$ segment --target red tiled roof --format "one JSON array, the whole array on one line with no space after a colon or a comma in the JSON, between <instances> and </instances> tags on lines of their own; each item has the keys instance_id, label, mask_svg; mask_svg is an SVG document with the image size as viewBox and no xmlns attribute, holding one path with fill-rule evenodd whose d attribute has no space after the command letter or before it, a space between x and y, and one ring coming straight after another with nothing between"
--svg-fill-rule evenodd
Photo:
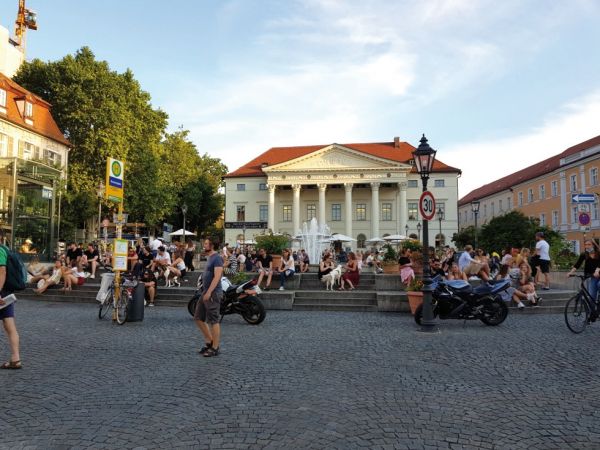
<instances>
[{"instance_id":1,"label":"red tiled roof","mask_svg":"<svg viewBox=\"0 0 600 450\"><path fill-rule=\"evenodd\" d=\"M25 89L4 75L0 73L0 88L7 91L6 106L7 114L0 113L0 119L4 119L12 123L65 145L70 146L70 142L66 139L51 115L51 105L41 98ZM17 106L16 100L24 98L33 105L33 126L26 123Z\"/></svg>"},{"instance_id":2,"label":"red tiled roof","mask_svg":"<svg viewBox=\"0 0 600 450\"><path fill-rule=\"evenodd\" d=\"M225 178L266 176L262 170L262 165L266 164L270 166L274 165L310 154L328 146L329 145L319 145L292 147L275 147L268 150L236 170L226 175ZM366 143L340 144L343 146L370 155L399 162L406 163L413 159L412 153L416 148L405 142L400 142L397 148L394 142L386 142L384 143ZM434 172L453 172L460 173L460 169L449 166L436 159L433 169Z\"/></svg>"},{"instance_id":3,"label":"red tiled roof","mask_svg":"<svg viewBox=\"0 0 600 450\"><path fill-rule=\"evenodd\" d=\"M584 150L595 146L600 145L600 135L570 147L561 153L556 155L509 175L482 186L472 191L458 201L458 205L461 206L467 204L476 199L481 199L510 188L514 186L553 171L560 167L560 160Z\"/></svg>"}]
</instances>

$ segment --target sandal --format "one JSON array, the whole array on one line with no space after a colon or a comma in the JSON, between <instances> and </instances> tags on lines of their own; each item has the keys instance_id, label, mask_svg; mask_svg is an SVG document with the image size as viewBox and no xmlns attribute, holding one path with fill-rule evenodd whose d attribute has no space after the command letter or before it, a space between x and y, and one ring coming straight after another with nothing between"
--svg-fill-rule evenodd
<instances>
[{"instance_id":1,"label":"sandal","mask_svg":"<svg viewBox=\"0 0 600 450\"><path fill-rule=\"evenodd\" d=\"M205 343L204 347L200 348L202 349L197 353L204 354L208 350L212 348L212 341L209 343Z\"/></svg>"},{"instance_id":2,"label":"sandal","mask_svg":"<svg viewBox=\"0 0 600 450\"><path fill-rule=\"evenodd\" d=\"M1 365L0 369L15 370L22 369L22 365L20 360L18 361L8 361Z\"/></svg>"},{"instance_id":3,"label":"sandal","mask_svg":"<svg viewBox=\"0 0 600 450\"><path fill-rule=\"evenodd\" d=\"M218 356L219 354L219 348L212 348L212 347L208 349L203 353L201 354L205 357L211 357Z\"/></svg>"}]
</instances>

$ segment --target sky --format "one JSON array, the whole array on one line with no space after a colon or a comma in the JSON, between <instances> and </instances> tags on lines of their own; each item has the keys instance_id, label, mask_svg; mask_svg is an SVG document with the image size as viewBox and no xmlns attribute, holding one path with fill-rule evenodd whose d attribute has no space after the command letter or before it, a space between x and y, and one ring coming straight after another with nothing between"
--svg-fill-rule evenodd
<instances>
[{"instance_id":1,"label":"sky","mask_svg":"<svg viewBox=\"0 0 600 450\"><path fill-rule=\"evenodd\" d=\"M600 0L426 0L404 1L382 0L180 0L176 2L152 0L27 0L27 7L38 12L38 31L27 32L27 59L57 60L86 46L119 73L130 68L145 90L151 94L153 105L167 112L171 131L183 125L200 152L221 158L232 171L271 147L362 142L390 142L396 136L416 147L423 132L440 160L463 171L458 185L461 197L476 188L600 134ZM19 1L3 0L0 4L0 25L12 29Z\"/></svg>"}]
</instances>

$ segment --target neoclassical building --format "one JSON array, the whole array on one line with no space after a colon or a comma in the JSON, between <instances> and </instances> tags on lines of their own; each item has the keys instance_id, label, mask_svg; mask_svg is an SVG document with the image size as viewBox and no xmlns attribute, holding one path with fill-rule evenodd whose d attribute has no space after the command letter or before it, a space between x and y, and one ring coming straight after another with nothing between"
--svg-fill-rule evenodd
<instances>
[{"instance_id":1,"label":"neoclassical building","mask_svg":"<svg viewBox=\"0 0 600 450\"><path fill-rule=\"evenodd\" d=\"M326 223L333 233L342 233L357 239L349 245L354 248L364 248L366 240L393 234L409 234L420 238L418 202L422 190L420 178L413 166L412 153L416 148L396 137L393 142L345 144L271 148L241 167L225 176L225 241L231 244L250 239L266 230L294 235L299 234L303 223L315 218L321 223ZM438 205L444 212L443 220L434 219L430 224L430 242L447 242L457 230L457 182L461 171L436 160L428 189L433 193Z\"/></svg>"}]
</instances>

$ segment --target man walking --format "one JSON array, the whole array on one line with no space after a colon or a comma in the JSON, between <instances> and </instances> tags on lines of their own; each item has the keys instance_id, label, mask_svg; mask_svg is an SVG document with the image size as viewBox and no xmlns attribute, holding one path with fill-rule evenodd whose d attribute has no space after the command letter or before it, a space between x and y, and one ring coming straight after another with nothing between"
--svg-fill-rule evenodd
<instances>
[{"instance_id":1,"label":"man walking","mask_svg":"<svg viewBox=\"0 0 600 450\"><path fill-rule=\"evenodd\" d=\"M3 325L8 341L11 354L9 360L0 366L0 369L21 369L22 365L20 360L19 347L19 337L15 323L14 302L0 310L0 321L2 321ZM5 288L7 274L8 254L4 246L0 246L0 307L5 305L3 298L11 294L10 290Z\"/></svg>"},{"instance_id":2,"label":"man walking","mask_svg":"<svg viewBox=\"0 0 600 450\"><path fill-rule=\"evenodd\" d=\"M223 258L215 251L213 239L207 238L203 242L204 249L207 255L206 268L202 275L202 286L201 299L197 304L194 317L196 324L204 336L205 341L205 345L199 352L205 357L211 357L218 356L219 352L220 338L220 304L222 296L221 279L223 272Z\"/></svg>"},{"instance_id":3,"label":"man walking","mask_svg":"<svg viewBox=\"0 0 600 450\"><path fill-rule=\"evenodd\" d=\"M539 258L539 266L540 270L544 276L544 285L542 289L546 290L550 290L550 280L549 276L550 264L550 257L549 253L550 247L548 243L544 238L543 232L538 232L535 234L536 244L536 254Z\"/></svg>"}]
</instances>

